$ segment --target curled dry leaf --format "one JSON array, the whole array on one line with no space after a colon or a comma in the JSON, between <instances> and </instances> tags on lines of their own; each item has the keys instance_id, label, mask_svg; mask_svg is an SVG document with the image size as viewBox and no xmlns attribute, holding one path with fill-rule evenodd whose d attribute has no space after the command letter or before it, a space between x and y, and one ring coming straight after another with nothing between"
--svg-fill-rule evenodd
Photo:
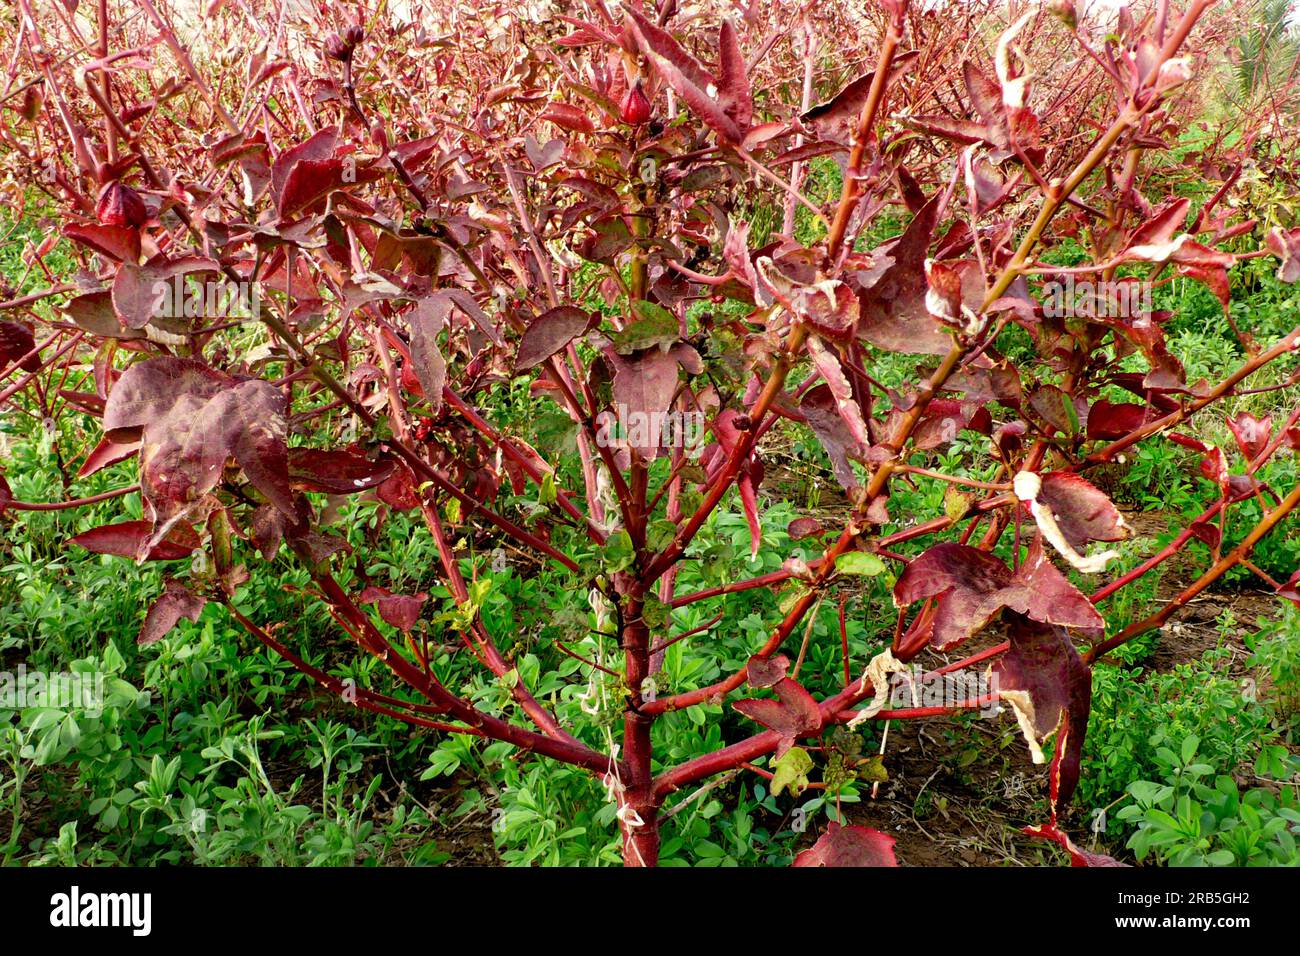
<instances>
[{"instance_id":1,"label":"curled dry leaf","mask_svg":"<svg viewBox=\"0 0 1300 956\"><path fill-rule=\"evenodd\" d=\"M999 697L1012 706L1036 765L1046 762L1041 745L1060 728L1067 716L1074 726L1074 747L1081 747L1090 706L1091 672L1083 662L1064 628L1034 620L1012 611L1006 615L1011 648L991 669ZM1062 782L1060 803L1068 801L1078 777L1078 750L1072 758L1072 774Z\"/></svg>"},{"instance_id":2,"label":"curled dry leaf","mask_svg":"<svg viewBox=\"0 0 1300 956\"><path fill-rule=\"evenodd\" d=\"M1082 555L1079 550L1091 541L1118 541L1127 538L1131 532L1118 510L1104 493L1079 476L1068 472L1055 472L1041 475L1021 470L1014 479L1014 490L1017 498L1028 505L1042 536L1075 568L1085 573L1096 573L1104 569L1109 560L1118 556L1118 551L1110 550L1089 556Z\"/></svg>"}]
</instances>

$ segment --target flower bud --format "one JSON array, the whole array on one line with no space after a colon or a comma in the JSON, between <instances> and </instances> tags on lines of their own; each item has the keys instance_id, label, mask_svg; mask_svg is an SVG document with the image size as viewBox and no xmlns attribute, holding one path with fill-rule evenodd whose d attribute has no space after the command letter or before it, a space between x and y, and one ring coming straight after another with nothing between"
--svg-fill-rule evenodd
<instances>
[{"instance_id":1,"label":"flower bud","mask_svg":"<svg viewBox=\"0 0 1300 956\"><path fill-rule=\"evenodd\" d=\"M620 118L622 122L630 126L638 126L647 122L651 116L651 105L642 88L639 79L633 86L629 88L620 105Z\"/></svg>"},{"instance_id":2,"label":"flower bud","mask_svg":"<svg viewBox=\"0 0 1300 956\"><path fill-rule=\"evenodd\" d=\"M355 46L349 43L337 33L332 33L324 40L324 51L327 57L339 61L350 60Z\"/></svg>"},{"instance_id":3,"label":"flower bud","mask_svg":"<svg viewBox=\"0 0 1300 956\"><path fill-rule=\"evenodd\" d=\"M142 197L134 190L116 181L108 183L101 191L96 202L96 216L101 224L112 226L139 228L148 220L148 212Z\"/></svg>"}]
</instances>

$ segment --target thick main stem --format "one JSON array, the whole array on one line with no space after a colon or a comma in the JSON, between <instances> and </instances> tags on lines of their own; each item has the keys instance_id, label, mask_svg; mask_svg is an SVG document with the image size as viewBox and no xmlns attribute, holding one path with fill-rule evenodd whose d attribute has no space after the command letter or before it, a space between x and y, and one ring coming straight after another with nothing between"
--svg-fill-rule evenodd
<instances>
[{"instance_id":1,"label":"thick main stem","mask_svg":"<svg viewBox=\"0 0 1300 956\"><path fill-rule=\"evenodd\" d=\"M621 782L623 789L618 795L623 843L623 859L626 866L653 866L657 864L660 840L658 815L659 801L654 790L651 734L654 717L642 711L644 682L650 675L650 632L643 618L644 601L642 593L630 594L624 606L622 645L624 650L627 703L624 715L624 778Z\"/></svg>"}]
</instances>

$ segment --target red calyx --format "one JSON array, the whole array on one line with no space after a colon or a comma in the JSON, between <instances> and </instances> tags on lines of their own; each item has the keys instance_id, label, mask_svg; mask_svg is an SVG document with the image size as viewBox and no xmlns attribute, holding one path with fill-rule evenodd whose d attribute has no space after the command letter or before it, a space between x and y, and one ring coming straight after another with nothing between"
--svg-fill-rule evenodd
<instances>
[{"instance_id":1,"label":"red calyx","mask_svg":"<svg viewBox=\"0 0 1300 956\"><path fill-rule=\"evenodd\" d=\"M647 123L651 116L651 105L642 88L639 79L625 94L620 105L620 118L626 125L637 126Z\"/></svg>"},{"instance_id":2,"label":"red calyx","mask_svg":"<svg viewBox=\"0 0 1300 956\"><path fill-rule=\"evenodd\" d=\"M347 61L351 59L355 49L364 39L364 29L359 25L351 25L341 33L332 33L324 40L324 51L329 58L339 61Z\"/></svg>"},{"instance_id":3,"label":"red calyx","mask_svg":"<svg viewBox=\"0 0 1300 956\"><path fill-rule=\"evenodd\" d=\"M108 183L101 191L96 202L96 217L102 225L136 228L140 227L148 220L148 212L142 197L133 189L116 181Z\"/></svg>"}]
</instances>

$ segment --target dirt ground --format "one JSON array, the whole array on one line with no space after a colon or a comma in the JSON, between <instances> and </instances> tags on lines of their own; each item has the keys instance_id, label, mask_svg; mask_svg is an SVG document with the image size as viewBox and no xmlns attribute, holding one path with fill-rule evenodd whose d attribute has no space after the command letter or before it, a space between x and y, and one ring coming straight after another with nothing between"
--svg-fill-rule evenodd
<instances>
[{"instance_id":1,"label":"dirt ground","mask_svg":"<svg viewBox=\"0 0 1300 956\"><path fill-rule=\"evenodd\" d=\"M957 730L949 718L901 722L892 728L886 761L892 777L876 800L845 808L851 822L883 830L894 836L899 863L914 866L992 866L1063 865L1066 856L1055 847L1021 834L1021 827L1039 822L1046 795L1046 767L1033 765L1010 713L994 719L974 721ZM1277 598L1268 591L1252 589L1209 590L1192 601L1160 634L1156 649L1142 664L1145 673L1158 673L1196 659L1222 643L1232 651L1231 674L1245 676L1247 653L1241 637L1256 630L1279 611ZM1196 576L1205 555L1202 551L1169 560L1155 598L1167 601ZM1140 537L1165 531L1165 518L1157 514L1131 513L1124 516ZM1231 611L1239 625L1235 632L1224 637L1217 623L1224 612ZM1090 848L1133 862L1122 846L1086 844ZM963 655L979 649L963 647Z\"/></svg>"},{"instance_id":2,"label":"dirt ground","mask_svg":"<svg viewBox=\"0 0 1300 956\"><path fill-rule=\"evenodd\" d=\"M1040 821L1046 797L1046 766L1034 766L1012 715L1004 710L1001 716L956 722L949 717L895 722L890 726L885 759L891 780L881 785L875 797L843 808L850 822L885 831L894 837L897 859L904 866L1004 866L1065 865L1066 857L1057 847L1024 835L1020 828ZM1142 663L1145 672L1160 672L1200 657L1222 641L1218 620L1229 609L1240 626L1224 642L1233 651L1231 672L1244 675L1247 652L1240 640L1278 612L1277 598L1263 589L1210 590L1196 599L1161 633L1155 651ZM435 836L440 848L452 855L448 865L489 865L499 862L487 822L473 816ZM1203 549L1167 561L1156 598L1166 601L1198 574L1205 555ZM1133 511L1124 515L1138 537L1152 537L1167 530L1164 516ZM1126 859L1124 847L1081 841L1085 847ZM962 646L961 657L979 650L982 642ZM798 849L811 844L816 836L810 832L799 839ZM429 798L448 806L446 795L428 794ZM785 821L771 820L773 828Z\"/></svg>"}]
</instances>

